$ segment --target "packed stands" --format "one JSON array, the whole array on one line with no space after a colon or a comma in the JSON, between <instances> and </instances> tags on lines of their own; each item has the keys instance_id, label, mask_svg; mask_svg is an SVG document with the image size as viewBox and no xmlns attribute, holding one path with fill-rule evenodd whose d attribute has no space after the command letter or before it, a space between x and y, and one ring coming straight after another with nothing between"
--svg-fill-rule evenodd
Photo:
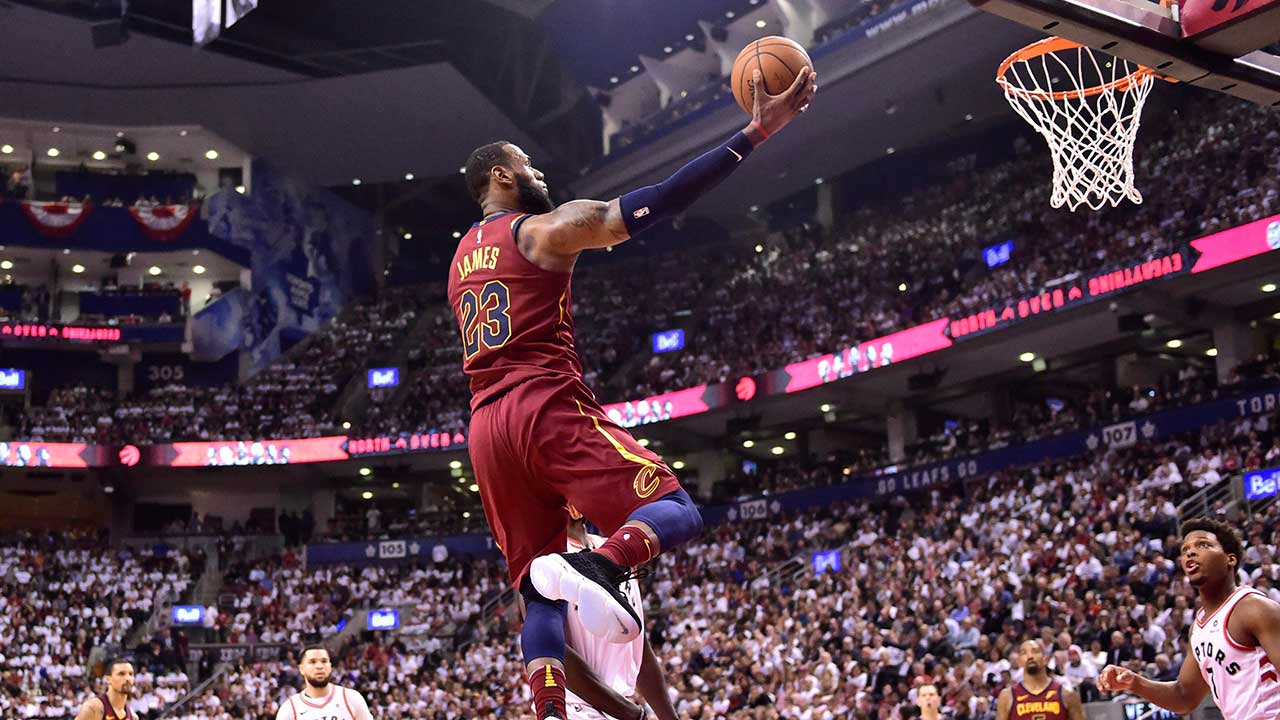
<instances>
[{"instance_id":1,"label":"packed stands","mask_svg":"<svg viewBox=\"0 0 1280 720\"><path fill-rule=\"evenodd\" d=\"M204 569L204 557L169 550L144 552L108 547L103 538L85 534L22 534L0 545L0 596L5 598L6 611L0 614L0 688L0 715L7 717L65 717L73 715L83 700L90 654L97 647L122 646L133 628L143 625L155 611L181 598ZM171 657L156 655L156 662L138 662L139 710L162 708L185 694L189 684Z\"/></svg>"}]
</instances>

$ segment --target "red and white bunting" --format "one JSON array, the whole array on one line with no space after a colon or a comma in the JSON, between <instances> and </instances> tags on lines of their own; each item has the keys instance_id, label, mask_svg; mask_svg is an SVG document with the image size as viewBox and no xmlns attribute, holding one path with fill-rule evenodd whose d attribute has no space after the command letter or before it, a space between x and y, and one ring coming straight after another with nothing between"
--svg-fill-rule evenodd
<instances>
[{"instance_id":1,"label":"red and white bunting","mask_svg":"<svg viewBox=\"0 0 1280 720\"><path fill-rule=\"evenodd\" d=\"M43 236L58 239L64 239L73 235L87 216L92 206L87 203L75 203L22 201L21 205L24 213L35 229Z\"/></svg>"},{"instance_id":2,"label":"red and white bunting","mask_svg":"<svg viewBox=\"0 0 1280 720\"><path fill-rule=\"evenodd\" d=\"M152 239L161 242L171 242L184 232L199 213L199 203L188 205L161 205L146 207L130 207L130 213L139 224L143 232Z\"/></svg>"}]
</instances>

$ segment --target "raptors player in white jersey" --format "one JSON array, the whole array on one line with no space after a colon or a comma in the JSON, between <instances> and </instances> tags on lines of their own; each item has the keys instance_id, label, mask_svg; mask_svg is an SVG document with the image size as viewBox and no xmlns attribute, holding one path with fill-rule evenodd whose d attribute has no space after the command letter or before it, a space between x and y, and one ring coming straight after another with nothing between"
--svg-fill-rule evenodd
<instances>
[{"instance_id":1,"label":"raptors player in white jersey","mask_svg":"<svg viewBox=\"0 0 1280 720\"><path fill-rule=\"evenodd\" d=\"M568 608L566 623L566 704L569 720L642 720L647 717L644 708L628 699L638 691L659 720L679 720L670 698L660 664L646 637L642 603L638 581L632 577L622 589L629 602L640 614L641 630L633 640L623 644L613 643L588 631L582 622L574 605ZM569 553L598 548L607 539L588 534L582 515L569 505L568 549Z\"/></svg>"},{"instance_id":2,"label":"raptors player in white jersey","mask_svg":"<svg viewBox=\"0 0 1280 720\"><path fill-rule=\"evenodd\" d=\"M1117 665L1104 668L1098 686L1105 691L1128 691L1177 714L1189 715L1210 693L1226 720L1278 720L1280 712L1280 605L1248 586L1237 586L1237 572L1244 550L1242 542L1229 525L1203 517L1183 523L1181 565L1191 584L1198 589L1200 603L1190 635L1190 651L1175 682L1155 682Z\"/></svg>"},{"instance_id":3,"label":"raptors player in white jersey","mask_svg":"<svg viewBox=\"0 0 1280 720\"><path fill-rule=\"evenodd\" d=\"M304 650L298 667L304 681L303 690L290 696L279 708L276 720L372 720L372 716L364 698L358 691L331 683L332 666L327 649L321 646L308 646Z\"/></svg>"}]
</instances>

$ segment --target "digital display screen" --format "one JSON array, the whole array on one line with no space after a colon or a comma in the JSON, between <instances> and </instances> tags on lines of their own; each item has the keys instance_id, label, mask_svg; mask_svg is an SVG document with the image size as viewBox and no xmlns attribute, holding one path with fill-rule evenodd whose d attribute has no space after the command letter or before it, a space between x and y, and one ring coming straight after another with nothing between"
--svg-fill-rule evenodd
<instances>
[{"instance_id":1,"label":"digital display screen","mask_svg":"<svg viewBox=\"0 0 1280 720\"><path fill-rule=\"evenodd\" d=\"M368 370L367 376L368 380L367 385L369 389L392 387L399 385L399 368L392 367L390 368L373 368Z\"/></svg>"},{"instance_id":2,"label":"digital display screen","mask_svg":"<svg viewBox=\"0 0 1280 720\"><path fill-rule=\"evenodd\" d=\"M821 575L825 572L840 572L842 568L841 550L829 550L831 551L818 552L812 554L812 563L815 574Z\"/></svg>"},{"instance_id":3,"label":"digital display screen","mask_svg":"<svg viewBox=\"0 0 1280 720\"><path fill-rule=\"evenodd\" d=\"M344 435L304 439L286 439L250 441L200 442L187 442L151 447L150 464L183 467L296 464L344 460L350 458L343 447L347 439Z\"/></svg>"},{"instance_id":4,"label":"digital display screen","mask_svg":"<svg viewBox=\"0 0 1280 720\"><path fill-rule=\"evenodd\" d=\"M1125 720L1138 720L1138 718L1146 718L1146 720L1169 720L1180 717L1178 714L1163 709L1151 703L1139 701L1124 704L1124 712Z\"/></svg>"},{"instance_id":5,"label":"digital display screen","mask_svg":"<svg viewBox=\"0 0 1280 720\"><path fill-rule=\"evenodd\" d=\"M0 369L0 390L21 390L26 388L26 375L24 370L8 368Z\"/></svg>"},{"instance_id":6,"label":"digital display screen","mask_svg":"<svg viewBox=\"0 0 1280 720\"><path fill-rule=\"evenodd\" d=\"M1014 248L1014 242L1011 240L987 247L983 251L983 256L988 268L994 268L1004 264L1009 261Z\"/></svg>"},{"instance_id":7,"label":"digital display screen","mask_svg":"<svg viewBox=\"0 0 1280 720\"><path fill-rule=\"evenodd\" d=\"M685 342L685 333L683 329L676 329L652 334L652 344L653 352L657 354L684 349Z\"/></svg>"},{"instance_id":8,"label":"digital display screen","mask_svg":"<svg viewBox=\"0 0 1280 720\"><path fill-rule=\"evenodd\" d=\"M197 605L193 606L172 606L172 622L175 624L192 625L201 623L203 619L204 611L203 607Z\"/></svg>"},{"instance_id":9,"label":"digital display screen","mask_svg":"<svg viewBox=\"0 0 1280 720\"><path fill-rule=\"evenodd\" d=\"M77 341L82 342L116 342L121 340L121 329L114 327L92 327L66 326L20 323L0 324L0 337Z\"/></svg>"},{"instance_id":10,"label":"digital display screen","mask_svg":"<svg viewBox=\"0 0 1280 720\"><path fill-rule=\"evenodd\" d=\"M1280 468L1274 468L1244 474L1244 484L1245 496L1248 501L1254 501L1274 497L1280 489Z\"/></svg>"},{"instance_id":11,"label":"digital display screen","mask_svg":"<svg viewBox=\"0 0 1280 720\"><path fill-rule=\"evenodd\" d=\"M395 629L400 626L400 614L398 610L392 609L369 610L367 618L367 628L370 630L386 630Z\"/></svg>"}]
</instances>

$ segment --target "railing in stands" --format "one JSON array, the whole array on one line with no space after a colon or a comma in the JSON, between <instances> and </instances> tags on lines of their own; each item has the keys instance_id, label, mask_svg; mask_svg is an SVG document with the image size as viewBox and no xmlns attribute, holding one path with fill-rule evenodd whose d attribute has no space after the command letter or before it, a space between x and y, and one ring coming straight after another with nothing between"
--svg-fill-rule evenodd
<instances>
[{"instance_id":1,"label":"railing in stands","mask_svg":"<svg viewBox=\"0 0 1280 720\"><path fill-rule=\"evenodd\" d=\"M165 708L156 716L156 720L162 720L168 717L203 694L206 689L231 669L232 663L222 662L217 665L213 673L194 687L184 696Z\"/></svg>"}]
</instances>

